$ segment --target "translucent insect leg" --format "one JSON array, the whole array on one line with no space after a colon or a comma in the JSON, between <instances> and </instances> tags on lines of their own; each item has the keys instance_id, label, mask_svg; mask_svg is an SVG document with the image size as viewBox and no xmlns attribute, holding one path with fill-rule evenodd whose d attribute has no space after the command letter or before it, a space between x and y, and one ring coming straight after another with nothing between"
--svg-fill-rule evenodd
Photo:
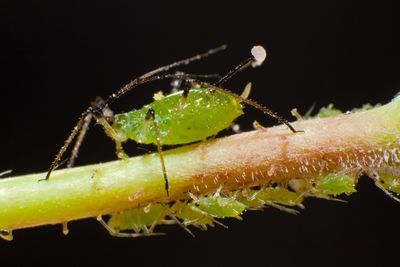
<instances>
[{"instance_id":1,"label":"translucent insect leg","mask_svg":"<svg viewBox=\"0 0 400 267\"><path fill-rule=\"evenodd\" d=\"M293 108L291 111L292 116L293 116L299 121L303 120L303 118L299 112L298 112L297 108Z\"/></svg>"},{"instance_id":2,"label":"translucent insect leg","mask_svg":"<svg viewBox=\"0 0 400 267\"><path fill-rule=\"evenodd\" d=\"M97 219L104 228L108 231L110 235L115 237L134 238L138 237L151 236L164 235L164 233L123 233L109 226L103 219L101 215L100 214L97 218Z\"/></svg>"},{"instance_id":3,"label":"translucent insect leg","mask_svg":"<svg viewBox=\"0 0 400 267\"><path fill-rule=\"evenodd\" d=\"M89 129L90 122L92 121L93 117L93 115L89 113L84 119L83 123L76 140L71 152L71 154L68 160L67 167L70 168L74 165L75 159L77 158L79 150L85 137L87 132Z\"/></svg>"},{"instance_id":4,"label":"translucent insect leg","mask_svg":"<svg viewBox=\"0 0 400 267\"><path fill-rule=\"evenodd\" d=\"M168 176L163 155L161 142L160 140L160 136L158 124L156 117L155 111L151 108L150 108L147 113L145 117L145 120L151 120L153 123L156 135L157 149L161 164L164 179L165 183L165 188L168 198L169 196L169 189Z\"/></svg>"},{"instance_id":5,"label":"translucent insect leg","mask_svg":"<svg viewBox=\"0 0 400 267\"><path fill-rule=\"evenodd\" d=\"M173 214L169 214L169 218L170 216L176 223L177 224L188 233L193 237L195 237L195 236L190 229L175 216Z\"/></svg>"},{"instance_id":6,"label":"translucent insect leg","mask_svg":"<svg viewBox=\"0 0 400 267\"><path fill-rule=\"evenodd\" d=\"M275 208L285 212L289 213L293 215L298 215L299 213L300 212L294 209L283 206L269 201L265 203L267 205Z\"/></svg>"},{"instance_id":7,"label":"translucent insect leg","mask_svg":"<svg viewBox=\"0 0 400 267\"><path fill-rule=\"evenodd\" d=\"M51 172L58 167L62 157L66 151L68 147L72 142L77 134L78 134L85 122L87 116L92 112L88 111L92 109L89 109L83 113L82 114L78 121L78 122L68 137L64 142L64 144L60 149L50 166L47 173L45 178L40 180L38 181L49 180Z\"/></svg>"},{"instance_id":8,"label":"translucent insect leg","mask_svg":"<svg viewBox=\"0 0 400 267\"><path fill-rule=\"evenodd\" d=\"M116 154L118 158L123 159L127 159L128 157L126 153L124 151L122 145L122 143L119 138L115 131L109 123L106 118L102 116L101 117L97 117L96 115L96 118L97 122L103 126L104 130L109 137L113 139L116 145Z\"/></svg>"}]
</instances>

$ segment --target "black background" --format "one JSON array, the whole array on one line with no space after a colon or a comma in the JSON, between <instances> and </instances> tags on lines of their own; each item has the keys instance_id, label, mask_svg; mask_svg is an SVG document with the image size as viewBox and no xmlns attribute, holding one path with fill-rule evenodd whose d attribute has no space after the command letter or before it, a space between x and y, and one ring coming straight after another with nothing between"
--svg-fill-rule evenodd
<instances>
[{"instance_id":1,"label":"black background","mask_svg":"<svg viewBox=\"0 0 400 267\"><path fill-rule=\"evenodd\" d=\"M78 116L95 96L107 96L129 79L153 68L226 43L230 50L183 69L189 73L224 73L246 57L252 45L261 44L268 48L269 58L262 67L245 71L225 85L239 94L247 81L253 81L252 97L290 119L290 109L296 107L304 113L315 101L318 107L332 103L344 110L367 103L388 102L400 88L399 64L400 60L399 5L388 1L230 1L223 2L191 1L174 2L166 1L85 1L54 1L18 2L2 0L0 6L0 54L2 67L0 90L1 137L0 170L13 169L15 174L46 171L50 161L76 121ZM380 266L395 266L398 251L400 206L375 187L370 179L363 178L358 185L358 193L347 198L348 204L318 200L307 200L305 210L297 217L272 209L261 212L249 212L244 215L244 222L225 220L230 229L220 227L204 232L195 230L195 239L176 226L164 228L168 236L137 239L111 238L94 219L70 223L70 235L61 235L61 226L49 226L15 231L14 242L0 241L0 261L2 266L43 265L108 265L141 266L145 265L184 266L226 265L261 266L349 265ZM77 165L114 160L113 143L95 126L82 148ZM117 111L125 111L151 101L152 93L168 87L168 81L148 84L127 95L112 107ZM256 119L269 126L276 122L247 107L246 114L240 121L244 129L250 129L252 121ZM130 154L143 154L132 145Z\"/></svg>"}]
</instances>

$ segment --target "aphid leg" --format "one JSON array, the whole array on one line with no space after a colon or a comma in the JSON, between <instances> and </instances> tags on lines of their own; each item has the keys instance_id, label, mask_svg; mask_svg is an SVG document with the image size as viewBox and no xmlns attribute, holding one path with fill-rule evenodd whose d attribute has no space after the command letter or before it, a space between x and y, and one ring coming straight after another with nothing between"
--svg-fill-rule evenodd
<instances>
[{"instance_id":1,"label":"aphid leg","mask_svg":"<svg viewBox=\"0 0 400 267\"><path fill-rule=\"evenodd\" d=\"M132 238L148 236L164 235L164 233L123 233L109 226L103 219L101 215L100 214L97 218L97 219L104 228L108 231L111 236L117 237Z\"/></svg>"},{"instance_id":2,"label":"aphid leg","mask_svg":"<svg viewBox=\"0 0 400 267\"><path fill-rule=\"evenodd\" d=\"M169 218L170 216L178 225L179 226L183 229L193 237L195 237L195 236L189 228L183 223L174 215L173 214L169 214Z\"/></svg>"},{"instance_id":3,"label":"aphid leg","mask_svg":"<svg viewBox=\"0 0 400 267\"><path fill-rule=\"evenodd\" d=\"M261 125L258 121L255 120L253 123L253 128L256 130L265 129L265 127Z\"/></svg>"},{"instance_id":4,"label":"aphid leg","mask_svg":"<svg viewBox=\"0 0 400 267\"><path fill-rule=\"evenodd\" d=\"M113 139L116 145L116 154L118 158L123 159L127 159L128 157L126 153L124 151L122 145L122 143L119 138L117 134L105 117L101 116L100 117L96 116L95 117L98 123L102 125L106 134L112 139Z\"/></svg>"},{"instance_id":5,"label":"aphid leg","mask_svg":"<svg viewBox=\"0 0 400 267\"><path fill-rule=\"evenodd\" d=\"M282 211L289 213L293 215L298 215L299 213L299 211L280 205L270 201L266 202L266 205L270 206Z\"/></svg>"},{"instance_id":6,"label":"aphid leg","mask_svg":"<svg viewBox=\"0 0 400 267\"><path fill-rule=\"evenodd\" d=\"M298 112L297 108L293 108L291 111L292 116L293 116L299 121L303 120L303 118L299 112Z\"/></svg>"},{"instance_id":7,"label":"aphid leg","mask_svg":"<svg viewBox=\"0 0 400 267\"><path fill-rule=\"evenodd\" d=\"M153 123L156 135L157 149L161 164L164 179L165 183L165 188L168 198L169 196L169 189L168 176L163 155L161 142L160 139L160 134L159 130L158 123L155 112L152 108L150 108L147 113L145 117L146 122L147 121L151 120Z\"/></svg>"},{"instance_id":8,"label":"aphid leg","mask_svg":"<svg viewBox=\"0 0 400 267\"><path fill-rule=\"evenodd\" d=\"M89 113L84 119L84 121L76 140L71 152L71 154L68 160L67 167L70 168L74 165L75 159L77 158L79 150L85 137L88 130L89 130L89 126L92 119L93 119L93 115Z\"/></svg>"},{"instance_id":9,"label":"aphid leg","mask_svg":"<svg viewBox=\"0 0 400 267\"><path fill-rule=\"evenodd\" d=\"M64 144L59 151L50 166L47 173L45 178L43 179L39 179L39 181L49 180L51 172L58 167L62 157L66 151L69 145L71 144L75 137L79 132L82 128L85 122L87 116L90 115L93 109L94 108L90 107L83 113L82 114L77 123L68 137L65 141Z\"/></svg>"}]
</instances>

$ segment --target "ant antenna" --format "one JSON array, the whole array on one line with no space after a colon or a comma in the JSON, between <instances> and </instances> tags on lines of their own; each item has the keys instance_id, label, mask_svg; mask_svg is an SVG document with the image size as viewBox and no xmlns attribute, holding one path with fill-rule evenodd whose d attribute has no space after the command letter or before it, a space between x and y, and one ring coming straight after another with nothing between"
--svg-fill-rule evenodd
<instances>
[{"instance_id":1,"label":"ant antenna","mask_svg":"<svg viewBox=\"0 0 400 267\"><path fill-rule=\"evenodd\" d=\"M230 79L239 72L245 69L251 65L253 67L257 67L262 65L262 64L265 60L267 56L266 49L262 46L254 46L251 50L251 54L253 55L242 62L233 69L230 71L217 82L214 84L219 87L220 86Z\"/></svg>"},{"instance_id":2,"label":"ant antenna","mask_svg":"<svg viewBox=\"0 0 400 267\"><path fill-rule=\"evenodd\" d=\"M90 106L86 111L82 113L77 123L52 162L44 179L40 179L39 181L45 180L49 180L51 172L57 168L62 157L71 143L82 128L87 129L89 123L85 123L91 120L92 115L102 116L103 109L110 103L111 103L129 91L140 85L156 80L172 78L181 78L186 76L177 74L157 75L157 74L168 71L176 67L189 64L195 61L203 59L226 49L228 45L222 45L222 46L209 50L206 52L166 65L160 67L144 74L132 80L110 96L100 104L96 106ZM68 166L72 166L73 161L77 154L77 150L84 137L83 133L74 147L72 156L70 159L71 164Z\"/></svg>"}]
</instances>

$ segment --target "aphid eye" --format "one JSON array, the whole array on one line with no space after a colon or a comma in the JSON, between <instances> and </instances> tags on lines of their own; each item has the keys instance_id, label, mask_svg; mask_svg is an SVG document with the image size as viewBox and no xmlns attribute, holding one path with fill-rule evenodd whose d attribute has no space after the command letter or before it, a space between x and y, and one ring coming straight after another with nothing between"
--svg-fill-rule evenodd
<instances>
[{"instance_id":1,"label":"aphid eye","mask_svg":"<svg viewBox=\"0 0 400 267\"><path fill-rule=\"evenodd\" d=\"M150 119L155 117L155 111L151 108L149 108L145 116L145 120L150 120Z\"/></svg>"}]
</instances>

